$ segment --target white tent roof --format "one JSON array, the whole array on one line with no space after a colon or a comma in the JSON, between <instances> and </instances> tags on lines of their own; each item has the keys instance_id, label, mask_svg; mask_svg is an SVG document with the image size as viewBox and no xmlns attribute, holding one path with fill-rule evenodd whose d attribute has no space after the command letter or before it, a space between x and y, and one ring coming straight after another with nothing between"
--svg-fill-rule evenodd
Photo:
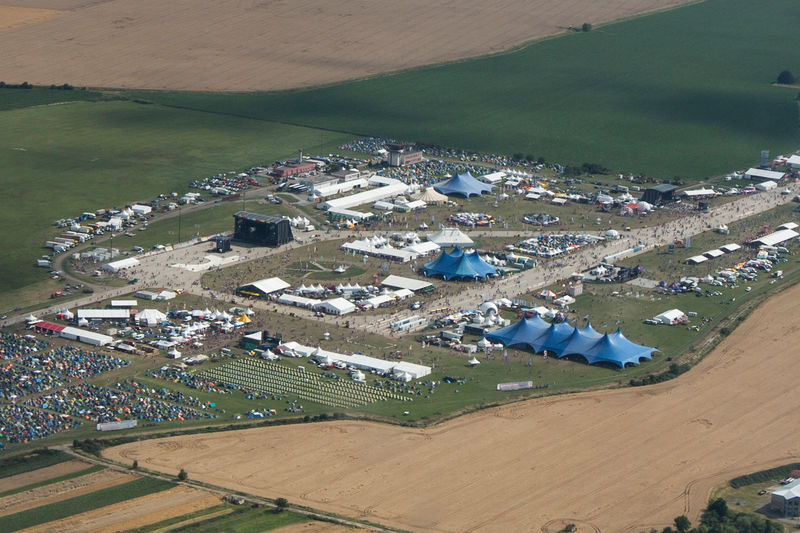
<instances>
[{"instance_id":1,"label":"white tent roof","mask_svg":"<svg viewBox=\"0 0 800 533\"><path fill-rule=\"evenodd\" d=\"M272 277L274 278L263 279L247 284L266 294L270 294L290 287L290 284L277 277Z\"/></svg>"},{"instance_id":2,"label":"white tent roof","mask_svg":"<svg viewBox=\"0 0 800 533\"><path fill-rule=\"evenodd\" d=\"M426 241L409 245L401 249L413 253L420 255L427 255L431 253L436 252L441 249L440 245L434 242L430 241Z\"/></svg>"},{"instance_id":3,"label":"white tent roof","mask_svg":"<svg viewBox=\"0 0 800 533\"><path fill-rule=\"evenodd\" d=\"M775 232L750 242L753 244L759 244L769 246L773 246L784 242L796 237L800 234L793 230L789 229L783 229Z\"/></svg>"},{"instance_id":4,"label":"white tent roof","mask_svg":"<svg viewBox=\"0 0 800 533\"><path fill-rule=\"evenodd\" d=\"M116 272L120 270L130 268L139 265L139 261L134 258L126 258L120 260L108 263L103 265L102 269L112 272Z\"/></svg>"},{"instance_id":5,"label":"white tent roof","mask_svg":"<svg viewBox=\"0 0 800 533\"><path fill-rule=\"evenodd\" d=\"M780 230L785 229L792 230L798 228L799 224L792 222L788 222L783 224L782 224L775 229Z\"/></svg>"},{"instance_id":6,"label":"white tent roof","mask_svg":"<svg viewBox=\"0 0 800 533\"><path fill-rule=\"evenodd\" d=\"M139 312L136 316L136 321L162 322L166 319L166 315L162 312L158 310L154 309L146 309Z\"/></svg>"},{"instance_id":7,"label":"white tent roof","mask_svg":"<svg viewBox=\"0 0 800 533\"><path fill-rule=\"evenodd\" d=\"M704 262L708 260L708 258L702 255L697 255L687 259L686 262L689 263L698 264Z\"/></svg>"},{"instance_id":8,"label":"white tent roof","mask_svg":"<svg viewBox=\"0 0 800 533\"><path fill-rule=\"evenodd\" d=\"M440 203L448 201L448 197L436 191L431 187L430 187L412 196L416 200L421 200L427 203Z\"/></svg>"},{"instance_id":9,"label":"white tent roof","mask_svg":"<svg viewBox=\"0 0 800 533\"><path fill-rule=\"evenodd\" d=\"M725 252L719 249L713 249L715 250L710 250L704 253L705 256L713 259L722 256Z\"/></svg>"},{"instance_id":10,"label":"white tent roof","mask_svg":"<svg viewBox=\"0 0 800 533\"><path fill-rule=\"evenodd\" d=\"M355 310L355 305L351 302L341 297L339 298L334 298L329 300L325 300L316 305L316 309L324 309L332 311L338 314L344 314L352 312Z\"/></svg>"},{"instance_id":11,"label":"white tent roof","mask_svg":"<svg viewBox=\"0 0 800 533\"><path fill-rule=\"evenodd\" d=\"M388 287L395 288L405 288L414 291L418 291L432 286L432 284L426 281L394 275L389 275L381 284Z\"/></svg>"},{"instance_id":12,"label":"white tent roof","mask_svg":"<svg viewBox=\"0 0 800 533\"><path fill-rule=\"evenodd\" d=\"M474 241L458 229L456 228L444 228L441 230L433 234L429 234L427 237L428 240L436 243L442 247L458 246L462 247L474 245Z\"/></svg>"},{"instance_id":13,"label":"white tent roof","mask_svg":"<svg viewBox=\"0 0 800 533\"><path fill-rule=\"evenodd\" d=\"M721 250L727 253L730 253L740 249L741 247L740 245L733 243L729 243L731 244L727 244L720 247Z\"/></svg>"},{"instance_id":14,"label":"white tent roof","mask_svg":"<svg viewBox=\"0 0 800 533\"><path fill-rule=\"evenodd\" d=\"M686 314L678 309L672 309L661 313L654 318L657 320L667 322L671 322L677 320L681 318Z\"/></svg>"},{"instance_id":15,"label":"white tent roof","mask_svg":"<svg viewBox=\"0 0 800 533\"><path fill-rule=\"evenodd\" d=\"M757 178L762 178L777 181L781 180L784 176L784 172L779 172L754 168L749 168L745 173L745 177L750 179Z\"/></svg>"}]
</instances>

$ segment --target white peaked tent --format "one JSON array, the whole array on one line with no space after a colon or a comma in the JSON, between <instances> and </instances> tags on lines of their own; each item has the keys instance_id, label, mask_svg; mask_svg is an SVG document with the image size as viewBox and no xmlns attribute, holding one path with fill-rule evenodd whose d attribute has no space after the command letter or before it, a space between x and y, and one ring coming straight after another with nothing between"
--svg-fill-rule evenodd
<instances>
[{"instance_id":1,"label":"white peaked tent","mask_svg":"<svg viewBox=\"0 0 800 533\"><path fill-rule=\"evenodd\" d=\"M427 235L428 240L434 242L442 247L455 247L457 246L461 248L472 246L474 243L468 236L456 228L443 228L441 231Z\"/></svg>"},{"instance_id":2,"label":"white peaked tent","mask_svg":"<svg viewBox=\"0 0 800 533\"><path fill-rule=\"evenodd\" d=\"M413 200L421 200L429 204L440 204L448 201L448 197L434 190L433 187L430 187L412 196Z\"/></svg>"},{"instance_id":3,"label":"white peaked tent","mask_svg":"<svg viewBox=\"0 0 800 533\"><path fill-rule=\"evenodd\" d=\"M151 327L155 326L161 323L166 320L166 315L163 313L155 309L145 309L137 314L135 318L136 322L141 325L145 325Z\"/></svg>"},{"instance_id":4,"label":"white peaked tent","mask_svg":"<svg viewBox=\"0 0 800 533\"><path fill-rule=\"evenodd\" d=\"M468 364L471 368L480 364L480 362L477 358L473 356L468 362Z\"/></svg>"}]
</instances>

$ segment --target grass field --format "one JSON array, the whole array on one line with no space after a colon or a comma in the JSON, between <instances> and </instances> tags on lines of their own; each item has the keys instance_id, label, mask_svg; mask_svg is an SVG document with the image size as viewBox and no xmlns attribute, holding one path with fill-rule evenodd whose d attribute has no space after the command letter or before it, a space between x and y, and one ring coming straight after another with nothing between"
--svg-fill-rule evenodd
<instances>
[{"instance_id":1,"label":"grass field","mask_svg":"<svg viewBox=\"0 0 800 533\"><path fill-rule=\"evenodd\" d=\"M322 140L330 148L351 137L286 125L122 101L81 102L45 107L24 107L23 96L32 106L41 101L41 94L36 91L17 97L13 109L0 111L0 164L8 178L0 203L0 223L5 229L0 241L4 253L0 261L0 312L27 302L35 301L54 289L46 279L46 271L34 267L36 257L49 251L42 246L53 231L51 221L104 207L120 206L142 200L147 202L159 193L186 192L190 180L273 161L291 155L298 147L319 148ZM187 228L187 235L195 229L193 224ZM73 91L56 91L67 94Z\"/></svg>"},{"instance_id":2,"label":"grass field","mask_svg":"<svg viewBox=\"0 0 800 533\"><path fill-rule=\"evenodd\" d=\"M378 135L505 154L520 152L564 163L597 162L614 170L638 172L669 180L675 175L696 179L753 164L762 148L777 153L796 149L798 142L796 91L770 86L782 69L798 69L794 50L800 46L794 13L795 0L776 0L765 4L739 0L709 0L688 6L535 43L511 53L310 90L259 94L145 93L149 99L171 105L369 135Z\"/></svg>"},{"instance_id":3,"label":"grass field","mask_svg":"<svg viewBox=\"0 0 800 533\"><path fill-rule=\"evenodd\" d=\"M0 478L8 477L42 468L63 462L72 460L73 457L62 452L54 450L44 449L31 451L32 452L23 456L16 456L7 458L0 460Z\"/></svg>"},{"instance_id":4,"label":"grass field","mask_svg":"<svg viewBox=\"0 0 800 533\"><path fill-rule=\"evenodd\" d=\"M3 517L1 529L5 532L16 531L102 507L149 494L166 490L173 487L172 483L151 478L145 477L124 484L21 512Z\"/></svg>"},{"instance_id":5,"label":"grass field","mask_svg":"<svg viewBox=\"0 0 800 533\"><path fill-rule=\"evenodd\" d=\"M104 95L96 91L80 90L54 90L49 88L39 87L34 87L30 89L0 89L0 111L36 106L42 106L79 101L96 101L104 98Z\"/></svg>"}]
</instances>

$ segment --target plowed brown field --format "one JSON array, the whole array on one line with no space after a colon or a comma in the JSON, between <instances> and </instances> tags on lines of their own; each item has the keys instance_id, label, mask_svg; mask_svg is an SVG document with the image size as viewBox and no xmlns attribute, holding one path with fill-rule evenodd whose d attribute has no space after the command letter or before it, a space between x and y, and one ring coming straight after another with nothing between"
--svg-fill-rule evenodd
<instances>
[{"instance_id":1,"label":"plowed brown field","mask_svg":"<svg viewBox=\"0 0 800 533\"><path fill-rule=\"evenodd\" d=\"M23 22L0 24L0 69L6 82L27 81L36 84L69 83L80 86L226 91L275 90L323 84L502 51L519 44L563 32L568 25L595 24L682 4L691 0L453 0L448 2L375 0L221 0L213 2L192 0L24 0L15 3L30 7L62 10L61 14L31 9Z\"/></svg>"},{"instance_id":2,"label":"plowed brown field","mask_svg":"<svg viewBox=\"0 0 800 533\"><path fill-rule=\"evenodd\" d=\"M106 451L111 458L125 462L136 459L146 468L171 472L183 466L193 479L269 497L287 497L289 501L417 531L556 531L565 519L599 531L634 532L670 524L681 513L695 520L714 486L739 474L797 460L800 454L794 423L800 404L800 384L793 373L800 331L788 317L800 316L800 286L792 287L763 304L693 370L677 379L650 387L603 391L532 400L468 415L427 430L348 421L257 429L136 442Z\"/></svg>"}]
</instances>

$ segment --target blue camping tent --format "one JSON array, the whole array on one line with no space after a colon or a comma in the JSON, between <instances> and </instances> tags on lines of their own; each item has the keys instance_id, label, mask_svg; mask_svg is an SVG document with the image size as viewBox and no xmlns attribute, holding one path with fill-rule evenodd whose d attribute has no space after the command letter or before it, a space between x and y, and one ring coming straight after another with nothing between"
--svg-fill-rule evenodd
<instances>
[{"instance_id":1,"label":"blue camping tent","mask_svg":"<svg viewBox=\"0 0 800 533\"><path fill-rule=\"evenodd\" d=\"M492 192L493 186L481 182L472 176L468 171L463 174L459 174L443 182L433 185L434 190L442 194L449 195L458 195L467 198L471 196L479 196L486 192Z\"/></svg>"},{"instance_id":2,"label":"blue camping tent","mask_svg":"<svg viewBox=\"0 0 800 533\"><path fill-rule=\"evenodd\" d=\"M589 364L593 364L599 362L608 362L616 364L623 369L627 363L638 365L641 359L652 360L652 352L656 351L654 348L638 345L628 340L619 329L614 334L606 334L583 354Z\"/></svg>"},{"instance_id":3,"label":"blue camping tent","mask_svg":"<svg viewBox=\"0 0 800 533\"><path fill-rule=\"evenodd\" d=\"M427 276L441 276L444 280L457 279L484 279L489 275L496 275L497 271L494 267L486 263L478 257L471 258L472 255L478 256L476 252L470 254L466 254L457 247L451 253L444 251L437 259L425 264L422 268L422 272Z\"/></svg>"},{"instance_id":4,"label":"blue camping tent","mask_svg":"<svg viewBox=\"0 0 800 533\"><path fill-rule=\"evenodd\" d=\"M528 347L534 350L533 343L540 335L548 330L550 325L537 315L533 318L529 318L525 317L516 323L505 328L497 330L486 335L486 339L494 343L500 343L507 347Z\"/></svg>"}]
</instances>

